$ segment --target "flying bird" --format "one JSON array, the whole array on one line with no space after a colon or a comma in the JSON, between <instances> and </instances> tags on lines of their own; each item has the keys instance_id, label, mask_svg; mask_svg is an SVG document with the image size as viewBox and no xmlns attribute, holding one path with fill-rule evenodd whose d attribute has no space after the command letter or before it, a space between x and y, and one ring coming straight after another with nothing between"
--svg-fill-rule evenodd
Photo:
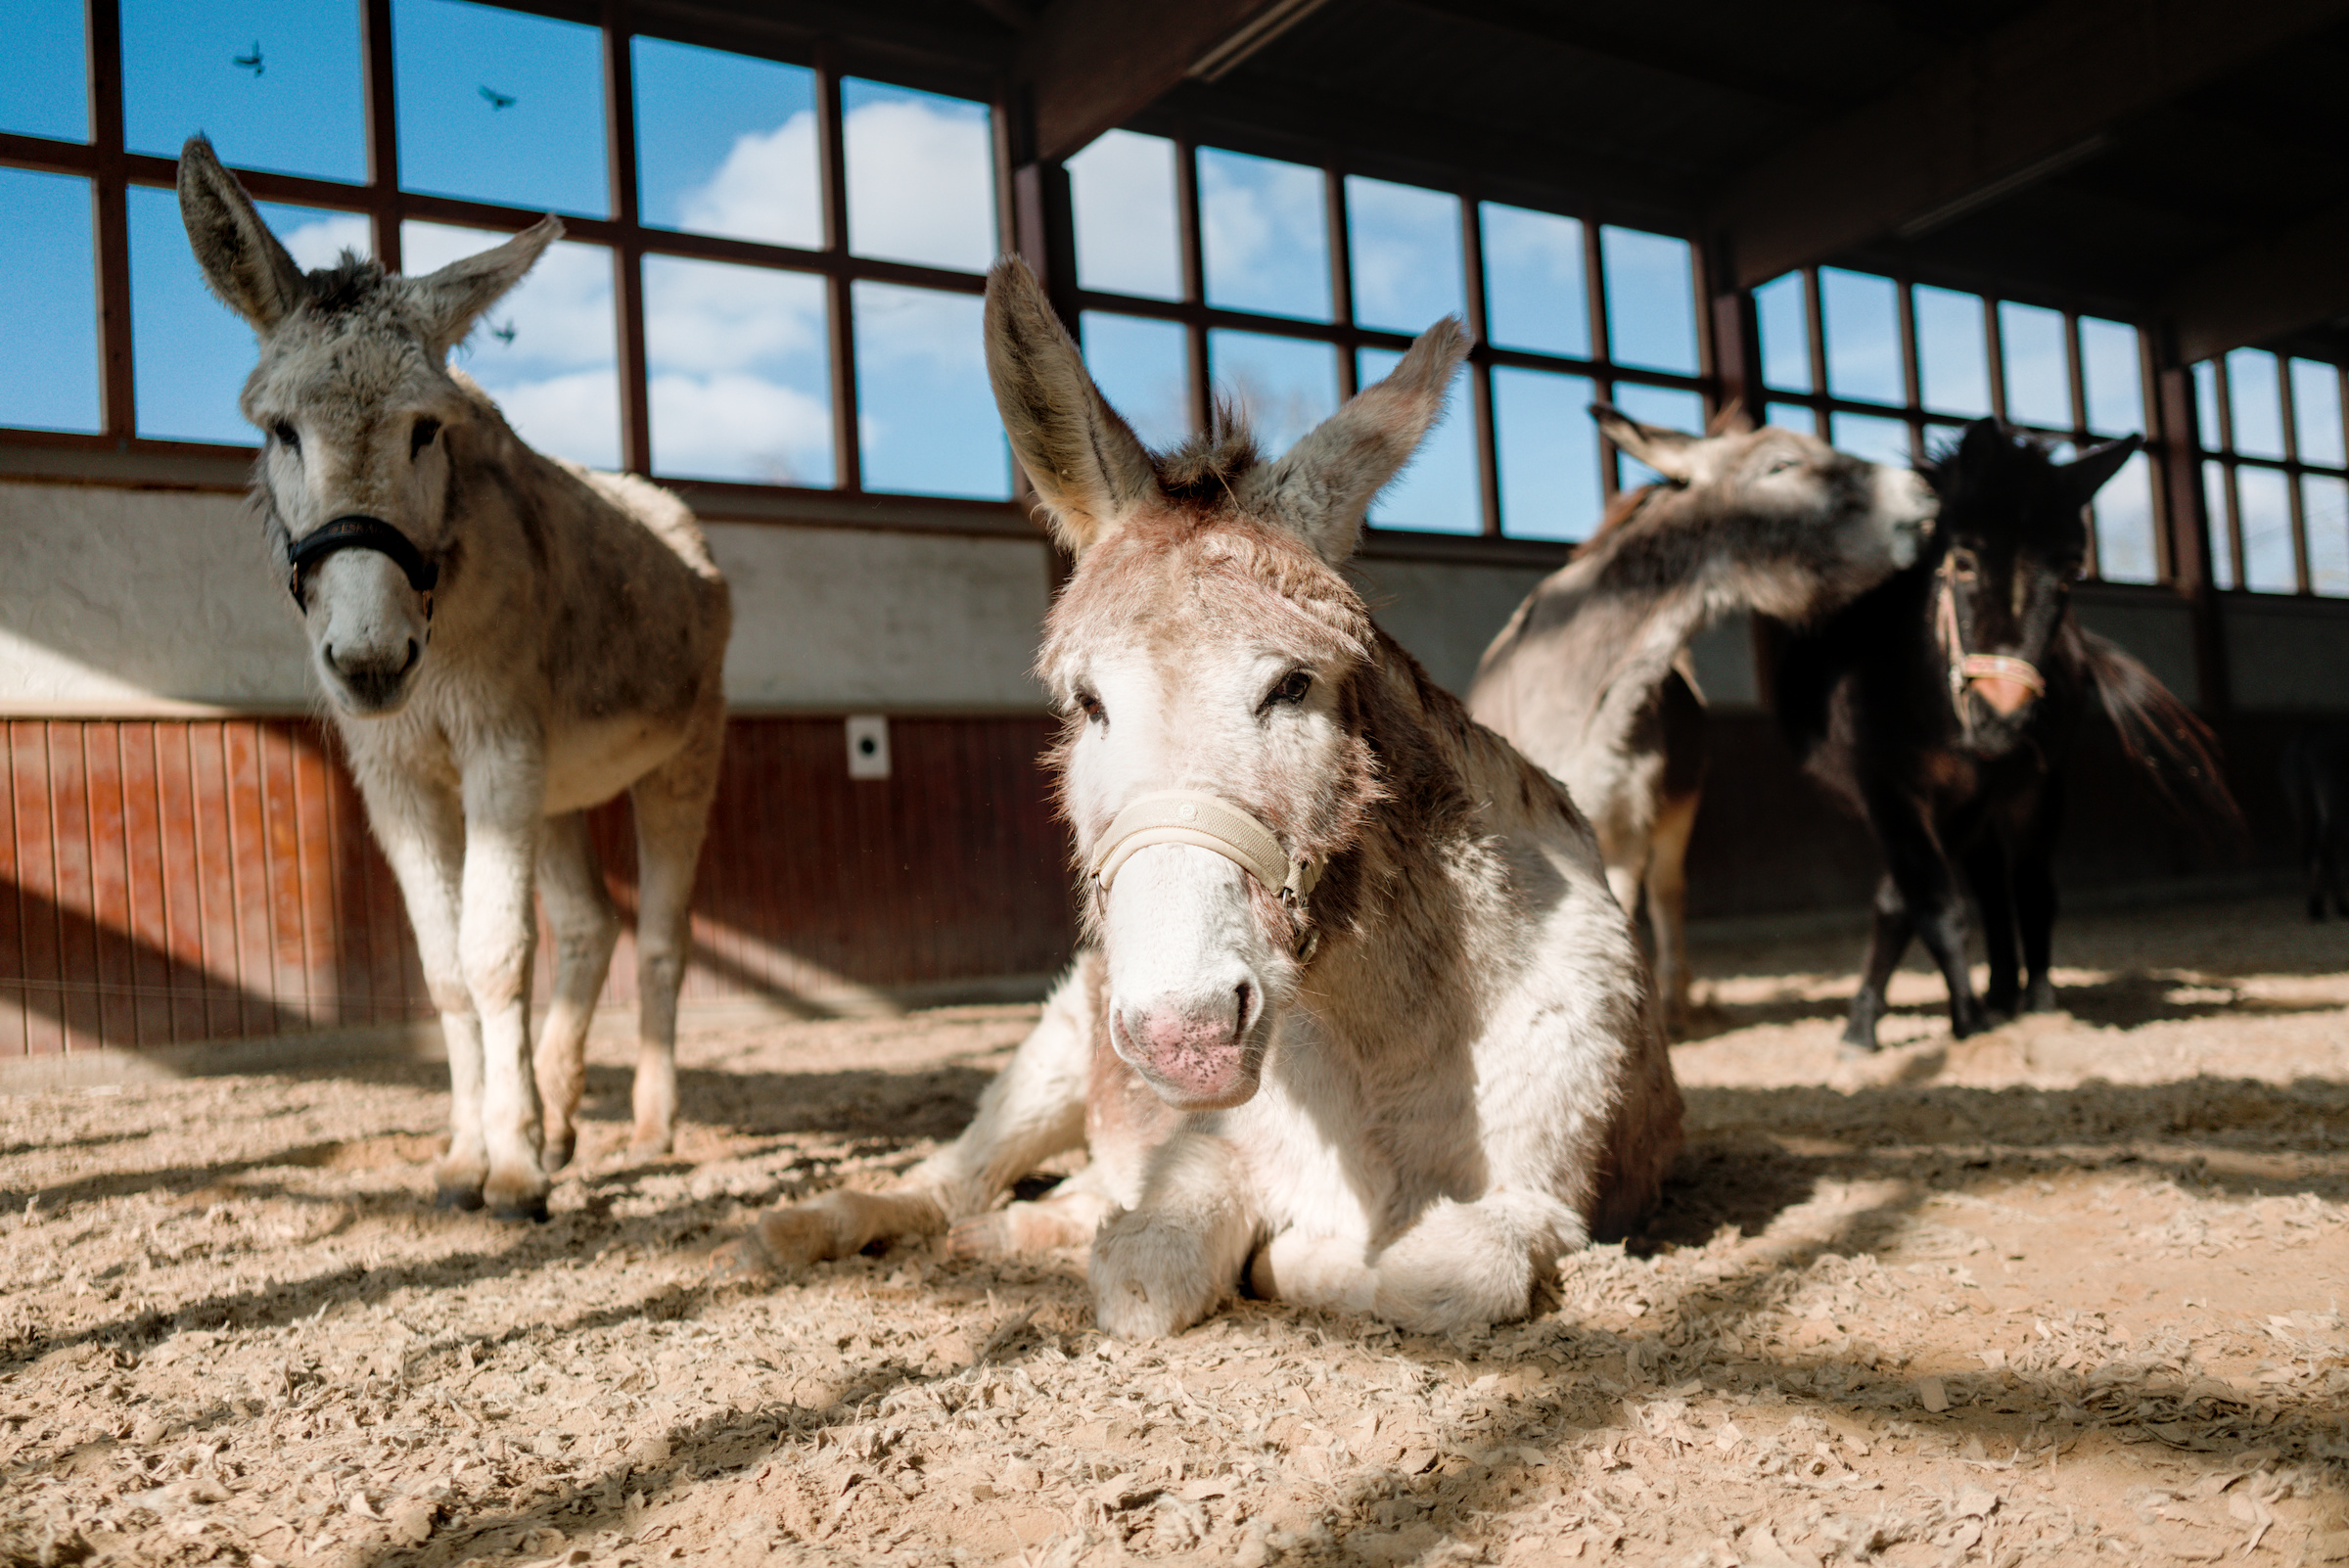
<instances>
[{"instance_id":1,"label":"flying bird","mask_svg":"<svg viewBox=\"0 0 2349 1568\"><path fill-rule=\"evenodd\" d=\"M489 103L493 112L500 111L511 106L518 100L513 96L498 92L483 84L479 89L480 95Z\"/></svg>"},{"instance_id":2,"label":"flying bird","mask_svg":"<svg viewBox=\"0 0 2349 1568\"><path fill-rule=\"evenodd\" d=\"M513 345L517 332L517 324L510 319L506 324L491 326L491 335L508 346Z\"/></svg>"},{"instance_id":3,"label":"flying bird","mask_svg":"<svg viewBox=\"0 0 2349 1568\"><path fill-rule=\"evenodd\" d=\"M232 64L237 68L249 69L256 78L264 73L265 67L260 46L255 40L249 54L232 58Z\"/></svg>"}]
</instances>

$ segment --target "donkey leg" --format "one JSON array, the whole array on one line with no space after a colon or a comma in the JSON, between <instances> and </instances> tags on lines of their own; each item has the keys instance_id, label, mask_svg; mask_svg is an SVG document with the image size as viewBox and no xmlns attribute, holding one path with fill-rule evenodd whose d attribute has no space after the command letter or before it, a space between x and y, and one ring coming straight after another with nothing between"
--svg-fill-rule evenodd
<instances>
[{"instance_id":1,"label":"donkey leg","mask_svg":"<svg viewBox=\"0 0 2349 1568\"><path fill-rule=\"evenodd\" d=\"M459 936L465 836L461 804L454 794L369 767L361 757L356 767L373 831L397 880L416 939L428 991L440 1017L450 1069L451 1089L449 1148L435 1166L437 1200L443 1207L479 1209L488 1166L483 1120L483 1051L480 1022L460 960Z\"/></svg>"},{"instance_id":2,"label":"donkey leg","mask_svg":"<svg viewBox=\"0 0 2349 1568\"><path fill-rule=\"evenodd\" d=\"M1684 912L1686 885L1685 858L1702 794L1694 792L1662 800L1653 831L1645 886L1655 955L1653 975L1667 1032L1676 1037L1685 1033L1690 1018L1690 975L1686 950Z\"/></svg>"},{"instance_id":3,"label":"donkey leg","mask_svg":"<svg viewBox=\"0 0 2349 1568\"><path fill-rule=\"evenodd\" d=\"M2015 891L2010 882L2005 849L1994 832L1984 831L1967 850L1963 865L1979 910L1988 967L1988 984L1984 998L1987 1013L1996 1018L2011 1018L2019 1009L2021 991L2015 945Z\"/></svg>"},{"instance_id":4,"label":"donkey leg","mask_svg":"<svg viewBox=\"0 0 2349 1568\"><path fill-rule=\"evenodd\" d=\"M534 1069L544 1126L543 1166L551 1174L570 1163L576 1148L576 1118L583 1089L585 1040L621 927L608 896L582 812L574 812L549 820L538 853L537 878L557 945L552 1003L535 1048Z\"/></svg>"},{"instance_id":5,"label":"donkey leg","mask_svg":"<svg viewBox=\"0 0 2349 1568\"><path fill-rule=\"evenodd\" d=\"M1880 879L1871 906L1870 936L1860 984L1849 1012L1842 1042L1847 1052L1874 1052L1878 1047L1876 1026L1887 1009L1886 991L1891 975L1895 972L1914 932L1913 918L1896 881L1888 874Z\"/></svg>"},{"instance_id":6,"label":"donkey leg","mask_svg":"<svg viewBox=\"0 0 2349 1568\"><path fill-rule=\"evenodd\" d=\"M1982 1007L1972 989L1969 970L1967 911L1952 867L1942 848L1942 838L1920 803L1899 794L1881 795L1869 802L1868 819L1884 852L1887 867L1919 936L1946 979L1954 1036L1962 1038L1987 1027Z\"/></svg>"},{"instance_id":7,"label":"donkey leg","mask_svg":"<svg viewBox=\"0 0 2349 1568\"><path fill-rule=\"evenodd\" d=\"M482 1021L484 1132L489 1166L482 1195L495 1216L511 1219L544 1219L550 1183L540 1163L541 1124L530 1046L530 1000L535 934L534 871L545 821L539 811L544 790L537 758L502 753L472 760L466 769L466 839L458 945L467 987Z\"/></svg>"},{"instance_id":8,"label":"donkey leg","mask_svg":"<svg viewBox=\"0 0 2349 1568\"><path fill-rule=\"evenodd\" d=\"M690 947L690 902L698 860L718 777L725 715L714 707L698 718L696 732L678 754L630 787L639 858L638 950L639 1048L632 1094L631 1154L664 1155L672 1149L677 1105L675 1056L677 999Z\"/></svg>"},{"instance_id":9,"label":"donkey leg","mask_svg":"<svg viewBox=\"0 0 2349 1568\"><path fill-rule=\"evenodd\" d=\"M2059 773L2045 780L2040 798L2023 827L2012 861L2016 907L2026 983L2021 1004L2025 1012L2053 1011L2057 1004L2051 974L2051 936L2058 912L2058 895L2052 868L2064 805L2063 780Z\"/></svg>"},{"instance_id":10,"label":"donkey leg","mask_svg":"<svg viewBox=\"0 0 2349 1568\"><path fill-rule=\"evenodd\" d=\"M1175 1134L1154 1152L1140 1205L1109 1217L1095 1234L1088 1272L1099 1327L1119 1338L1148 1338L1177 1333L1202 1319L1236 1289L1262 1229L1257 1193L1237 1151L1221 1138L1186 1130Z\"/></svg>"},{"instance_id":11,"label":"donkey leg","mask_svg":"<svg viewBox=\"0 0 2349 1568\"><path fill-rule=\"evenodd\" d=\"M1097 955L1086 950L1055 991L1041 1018L1007 1065L982 1094L974 1119L955 1140L916 1166L892 1189L877 1193L839 1189L769 1215L748 1235L720 1250L714 1264L720 1270L801 1266L852 1255L887 1236L937 1234L953 1222L987 1214L1017 1179L1043 1160L1082 1143L1090 1047L1095 1025L1100 965ZM1008 1238L975 1231L964 1250L978 1254Z\"/></svg>"}]
</instances>

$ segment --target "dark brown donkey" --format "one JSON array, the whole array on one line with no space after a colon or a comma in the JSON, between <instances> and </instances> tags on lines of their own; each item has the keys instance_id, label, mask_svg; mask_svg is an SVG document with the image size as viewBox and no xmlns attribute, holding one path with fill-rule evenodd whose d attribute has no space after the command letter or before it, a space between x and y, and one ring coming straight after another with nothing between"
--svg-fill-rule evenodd
<instances>
[{"instance_id":1,"label":"dark brown donkey","mask_svg":"<svg viewBox=\"0 0 2349 1568\"><path fill-rule=\"evenodd\" d=\"M2092 701L2117 728L2125 748L2181 814L2239 834L2241 817L2224 783L2209 730L2139 662L2073 620L2068 596L2087 556L2086 503L2140 445L2133 436L2058 464L2045 445L1991 419L1968 425L1956 451L1924 467L1942 505L1926 556L1785 647L1775 680L1779 717L1809 771L1866 821L1885 856L1866 965L1844 1037L1847 1050L1873 1051L1886 983L1912 935L1921 936L1947 980L1954 1032L1963 1038L2019 1009L2051 1009L2050 944L2057 903L2051 862L2063 806L2065 764ZM1960 870L1981 908L1990 973L1987 997L1973 994L1967 965L1968 918ZM2014 950L2018 925L2027 988Z\"/></svg>"}]
</instances>

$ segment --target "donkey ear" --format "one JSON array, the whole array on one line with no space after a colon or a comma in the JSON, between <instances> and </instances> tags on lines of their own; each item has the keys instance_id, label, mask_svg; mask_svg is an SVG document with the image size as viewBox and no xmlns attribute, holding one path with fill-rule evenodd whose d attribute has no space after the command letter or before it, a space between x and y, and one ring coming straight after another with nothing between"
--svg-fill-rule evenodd
<instances>
[{"instance_id":1,"label":"donkey ear","mask_svg":"<svg viewBox=\"0 0 2349 1568\"><path fill-rule=\"evenodd\" d=\"M1251 470L1238 484L1237 497L1300 531L1325 561L1335 565L1351 557L1358 543L1366 508L1373 496L1404 468L1425 436L1443 414L1450 382L1471 346L1461 323L1449 315L1421 334L1388 377L1359 392L1271 465Z\"/></svg>"},{"instance_id":2,"label":"donkey ear","mask_svg":"<svg viewBox=\"0 0 2349 1568\"><path fill-rule=\"evenodd\" d=\"M551 214L498 246L448 264L425 276L406 280L407 297L424 317L424 334L436 356L441 356L466 337L480 315L523 279L549 245L565 233L563 223Z\"/></svg>"},{"instance_id":3,"label":"donkey ear","mask_svg":"<svg viewBox=\"0 0 2349 1568\"><path fill-rule=\"evenodd\" d=\"M1707 438L1750 435L1757 428L1754 419L1747 411L1741 398L1733 398L1715 414L1706 427Z\"/></svg>"},{"instance_id":4,"label":"donkey ear","mask_svg":"<svg viewBox=\"0 0 2349 1568\"><path fill-rule=\"evenodd\" d=\"M2142 445L2142 437L2133 436L2095 446L2080 453L2072 462L2060 466L2058 471L2076 491L2078 504L2085 506Z\"/></svg>"},{"instance_id":5,"label":"donkey ear","mask_svg":"<svg viewBox=\"0 0 2349 1568\"><path fill-rule=\"evenodd\" d=\"M185 143L177 173L177 189L184 224L196 257L212 291L260 334L265 334L297 309L306 298L307 286L301 270L265 224L238 181L219 162L207 139L198 135Z\"/></svg>"},{"instance_id":6,"label":"donkey ear","mask_svg":"<svg viewBox=\"0 0 2349 1568\"><path fill-rule=\"evenodd\" d=\"M1136 511L1160 493L1152 461L1128 425L1108 404L1086 371L1079 351L1023 260L1007 255L991 269L986 294L984 346L992 391L1009 442L1046 509L1057 538L1074 553L1081 553L1123 526Z\"/></svg>"},{"instance_id":7,"label":"donkey ear","mask_svg":"<svg viewBox=\"0 0 2349 1568\"><path fill-rule=\"evenodd\" d=\"M1589 408L1603 434L1623 451L1677 484L1688 484L1694 477L1696 467L1694 449L1704 438L1676 430L1635 422L1609 403L1593 402Z\"/></svg>"}]
</instances>

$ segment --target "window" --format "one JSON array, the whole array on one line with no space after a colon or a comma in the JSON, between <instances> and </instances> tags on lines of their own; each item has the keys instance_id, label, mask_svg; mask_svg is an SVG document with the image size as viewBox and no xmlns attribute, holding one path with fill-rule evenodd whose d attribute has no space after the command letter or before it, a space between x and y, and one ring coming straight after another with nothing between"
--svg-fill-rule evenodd
<instances>
[{"instance_id":1,"label":"window","mask_svg":"<svg viewBox=\"0 0 2349 1568\"><path fill-rule=\"evenodd\" d=\"M2344 426L2343 369L2333 364L2240 347L2219 360L2192 365L2214 581L2221 587L2349 598L2349 435Z\"/></svg>"},{"instance_id":2,"label":"window","mask_svg":"<svg viewBox=\"0 0 2349 1568\"><path fill-rule=\"evenodd\" d=\"M1390 372L1412 337L1446 314L1460 314L1481 337L1448 413L1405 474L1373 502L1369 522L1387 530L1565 541L1588 538L1616 488L1653 476L1604 450L1587 407L1604 397L1642 419L1701 430L1713 388L1702 356L1695 252L1685 240L1474 198L1468 194L1123 131L1108 134L1069 161L1082 348L1098 383L1148 442L1166 447L1193 431L1216 395L1244 407L1266 448L1276 454L1358 390Z\"/></svg>"},{"instance_id":3,"label":"window","mask_svg":"<svg viewBox=\"0 0 2349 1568\"><path fill-rule=\"evenodd\" d=\"M166 452L253 445L236 399L253 358L252 334L204 289L176 210L173 161L185 137L205 129L301 265L315 268L353 249L414 275L497 243L551 209L569 230L454 354L529 440L552 454L696 483L1007 501L1013 475L986 383L979 323L985 269L1002 246L993 111L988 103L865 77L825 61L765 59L464 0L226 0L197 8L159 0L114 0L118 27L86 27L83 0L23 0L11 11L13 69L0 79L0 337L35 347L43 375L0 379L0 424L48 443ZM89 35L121 37L122 113L112 121L87 100ZM1171 195L1172 179L1112 170L1136 201ZM369 122L366 84L387 68L396 89L382 120ZM1178 294L1165 279L1120 273L1105 254L1109 285ZM367 16L389 15L388 32L370 37Z\"/></svg>"},{"instance_id":4,"label":"window","mask_svg":"<svg viewBox=\"0 0 2349 1568\"><path fill-rule=\"evenodd\" d=\"M2055 439L2065 450L2147 430L2143 349L2137 326L1831 266L1784 274L1754 291L1767 422L1820 434L1840 448L1878 462L1903 463L1951 443L1966 421L1994 414ZM2141 450L2099 491L2093 506L2091 572L2108 581L2154 583L2165 576L2151 458Z\"/></svg>"}]
</instances>

